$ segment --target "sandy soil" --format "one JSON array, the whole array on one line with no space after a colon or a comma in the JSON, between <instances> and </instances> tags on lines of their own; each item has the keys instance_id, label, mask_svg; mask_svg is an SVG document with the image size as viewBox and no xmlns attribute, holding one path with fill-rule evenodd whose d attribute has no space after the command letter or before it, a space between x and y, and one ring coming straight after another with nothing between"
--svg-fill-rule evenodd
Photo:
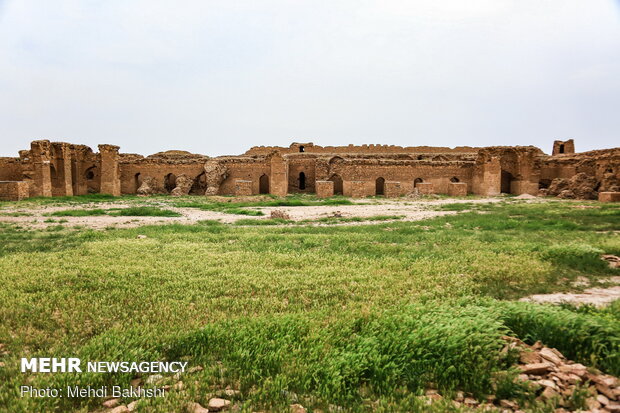
<instances>
[{"instance_id":1,"label":"sandy soil","mask_svg":"<svg viewBox=\"0 0 620 413\"><path fill-rule=\"evenodd\" d=\"M453 199L445 198L433 200L354 200L355 204L351 205L327 206L271 207L250 208L260 210L266 215L256 216L237 215L211 211L205 211L195 208L175 208L163 202L149 201L148 197L143 204L117 202L53 206L45 205L26 207L8 207L1 210L3 214L16 212L29 214L29 216L0 216L0 222L16 223L25 227L39 229L60 224L68 227L79 226L86 228L99 229L110 227L124 228L155 224L176 223L189 224L204 220L215 220L225 223L233 223L241 219L268 219L273 210L285 211L294 221L309 220L338 216L345 218L357 217L366 218L390 215L404 217L400 221L417 221L457 213L452 211L434 211L435 206L450 203L485 203L500 202L502 198L466 199ZM70 209L101 209L124 208L139 205L155 206L181 213L182 217L123 217L105 216L67 217L52 217L45 215L56 211ZM330 225L360 225L377 223L377 221L364 221L360 222L346 222Z\"/></svg>"},{"instance_id":2,"label":"sandy soil","mask_svg":"<svg viewBox=\"0 0 620 413\"><path fill-rule=\"evenodd\" d=\"M620 276L615 276L608 279L608 283L613 285L609 287L595 287L586 289L582 292L578 293L558 293L534 295L520 299L520 301L529 301L541 303L567 303L579 305L582 304L590 304L599 307L604 306L620 298Z\"/></svg>"}]
</instances>

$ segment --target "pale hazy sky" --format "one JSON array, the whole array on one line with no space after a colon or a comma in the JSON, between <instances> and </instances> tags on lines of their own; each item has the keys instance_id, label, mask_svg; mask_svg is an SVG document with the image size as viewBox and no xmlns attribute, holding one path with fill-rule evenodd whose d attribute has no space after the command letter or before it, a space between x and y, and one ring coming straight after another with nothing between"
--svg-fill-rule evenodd
<instances>
[{"instance_id":1,"label":"pale hazy sky","mask_svg":"<svg viewBox=\"0 0 620 413\"><path fill-rule=\"evenodd\" d=\"M312 141L323 146L370 143L443 146L536 145L549 152L553 139L576 138L577 151L620 146L620 0L262 0L167 0L0 0L0 155L14 156L36 137L87 144L108 143L121 145L121 151L148 154L167 149L181 149L210 155L237 154L254 145L288 145L293 141Z\"/></svg>"}]
</instances>

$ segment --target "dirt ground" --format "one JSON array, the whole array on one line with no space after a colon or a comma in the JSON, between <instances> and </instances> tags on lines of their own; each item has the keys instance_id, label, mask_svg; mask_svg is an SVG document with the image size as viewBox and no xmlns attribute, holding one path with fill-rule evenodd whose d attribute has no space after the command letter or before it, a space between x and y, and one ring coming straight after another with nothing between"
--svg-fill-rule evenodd
<instances>
[{"instance_id":1,"label":"dirt ground","mask_svg":"<svg viewBox=\"0 0 620 413\"><path fill-rule=\"evenodd\" d=\"M181 208L173 207L164 202L151 201L145 200L144 204L129 203L123 201L104 203L54 206L46 205L38 205L26 207L6 207L1 210L0 222L16 223L28 228L41 229L60 224L70 227L77 226L93 229L102 229L110 227L125 228L146 225L173 223L190 224L205 220L215 220L224 223L233 223L241 219L268 219L273 210L279 210L288 214L293 221L312 220L336 216L344 218L370 218L378 216L403 216L397 221L417 221L457 213L453 211L436 211L435 206L450 203L488 203L499 202L503 198L465 199L457 199L444 198L433 200L358 200L352 205L321 206L269 207L258 207L248 208L262 211L264 216L237 215L213 211L206 211L195 208ZM136 217L101 216L67 217L54 217L47 215L56 211L71 209L105 209L122 208L142 205L155 206L180 213L182 217L156 217L152 216ZM358 222L345 222L329 225L357 225L378 223L370 220ZM6 216L10 213L23 213L29 216ZM323 225L319 223L309 223L313 225Z\"/></svg>"},{"instance_id":2,"label":"dirt ground","mask_svg":"<svg viewBox=\"0 0 620 413\"><path fill-rule=\"evenodd\" d=\"M606 284L612 286L587 288L583 292L575 293L562 293L540 294L522 298L520 301L531 301L541 303L552 303L556 304L563 303L575 304L579 305L584 304L589 304L599 307L604 306L620 298L620 276L614 276L606 280Z\"/></svg>"}]
</instances>

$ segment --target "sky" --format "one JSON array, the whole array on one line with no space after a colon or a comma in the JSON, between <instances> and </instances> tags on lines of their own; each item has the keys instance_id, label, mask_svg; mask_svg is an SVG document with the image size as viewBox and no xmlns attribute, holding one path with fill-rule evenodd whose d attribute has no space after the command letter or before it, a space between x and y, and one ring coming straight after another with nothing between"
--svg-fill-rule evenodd
<instances>
[{"instance_id":1,"label":"sky","mask_svg":"<svg viewBox=\"0 0 620 413\"><path fill-rule=\"evenodd\" d=\"M577 152L620 146L620 0L264 0L260 1L238 0L0 0L0 156L15 156L35 138L86 144L94 148L100 143L120 145L121 152L146 154L175 149L210 155L239 154L256 145L288 146L291 142L313 142L318 145L377 144L448 146L536 145L549 154L553 140L575 138Z\"/></svg>"}]
</instances>

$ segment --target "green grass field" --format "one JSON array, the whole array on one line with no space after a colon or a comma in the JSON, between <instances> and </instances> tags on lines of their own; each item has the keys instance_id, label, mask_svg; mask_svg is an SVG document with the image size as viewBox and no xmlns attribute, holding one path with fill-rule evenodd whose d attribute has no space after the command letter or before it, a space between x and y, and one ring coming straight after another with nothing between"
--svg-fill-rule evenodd
<instances>
[{"instance_id":1,"label":"green grass field","mask_svg":"<svg viewBox=\"0 0 620 413\"><path fill-rule=\"evenodd\" d=\"M528 294L569 290L571 281L582 275L594 283L619 273L599 258L602 253L620 255L620 205L580 202L594 208L575 208L575 202L523 203L509 200L496 204L448 204L440 208L467 212L419 222L400 222L397 217L379 217L376 224L359 226L320 226L290 225L284 220L269 220L270 225L238 226L209 221L194 225L174 224L99 231L56 226L43 230L30 230L10 224L0 224L0 341L7 353L0 357L0 411L93 411L101 405L100 399L40 399L19 397L17 391L25 383L40 387L75 385L126 385L135 377L129 374L23 374L18 370L20 357L79 357L83 360L184 360L205 370L183 377L185 391L172 391L164 398L143 399L138 412L180 412L189 401L205 404L211 395L230 386L241 393L231 398L246 411L283 411L297 401L309 409L388 412L427 409L417 396L430 385L447 394L461 389L481 398L499 389L510 397L529 398L510 378L511 355L501 354L503 334L515 335L530 343L539 340L562 351L567 357L614 375L620 375L620 302L601 310L516 302ZM450 404L437 403L432 410L455 410ZM531 406L532 411L549 411L549 406ZM172 377L165 376L162 383L175 384Z\"/></svg>"}]
</instances>

